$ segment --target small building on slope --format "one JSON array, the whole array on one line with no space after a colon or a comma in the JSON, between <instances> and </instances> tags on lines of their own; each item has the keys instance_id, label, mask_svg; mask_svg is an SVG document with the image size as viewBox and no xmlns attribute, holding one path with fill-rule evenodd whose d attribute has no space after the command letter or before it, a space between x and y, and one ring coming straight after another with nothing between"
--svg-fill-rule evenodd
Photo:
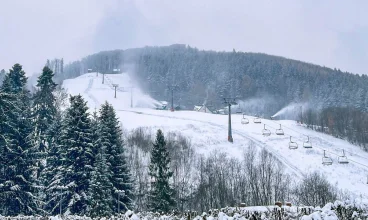
<instances>
[{"instance_id":1,"label":"small building on slope","mask_svg":"<svg viewBox=\"0 0 368 220\"><path fill-rule=\"evenodd\" d=\"M198 106L194 106L194 111L202 112L207 113L212 113L212 111L205 105L202 105Z\"/></svg>"}]
</instances>

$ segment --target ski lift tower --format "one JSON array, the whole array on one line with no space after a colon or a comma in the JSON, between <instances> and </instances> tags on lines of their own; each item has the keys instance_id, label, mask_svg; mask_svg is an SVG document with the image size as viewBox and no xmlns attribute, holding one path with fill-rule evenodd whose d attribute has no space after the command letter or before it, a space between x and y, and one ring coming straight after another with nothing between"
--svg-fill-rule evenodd
<instances>
[{"instance_id":1,"label":"ski lift tower","mask_svg":"<svg viewBox=\"0 0 368 220\"><path fill-rule=\"evenodd\" d=\"M118 85L119 84L112 84L115 90L115 93L114 98L116 98L116 92Z\"/></svg>"},{"instance_id":2,"label":"ski lift tower","mask_svg":"<svg viewBox=\"0 0 368 220\"><path fill-rule=\"evenodd\" d=\"M171 89L171 109L170 109L173 113L174 109L174 90L179 86L175 85L171 85L172 86L169 86L170 91Z\"/></svg>"},{"instance_id":3,"label":"ski lift tower","mask_svg":"<svg viewBox=\"0 0 368 220\"><path fill-rule=\"evenodd\" d=\"M229 115L228 122L228 141L232 143L233 143L232 131L231 126L231 105L236 105L235 99L231 98L224 98L224 104L227 104L228 106L228 117Z\"/></svg>"},{"instance_id":4,"label":"ski lift tower","mask_svg":"<svg viewBox=\"0 0 368 220\"><path fill-rule=\"evenodd\" d=\"M130 107L133 108L133 89L136 87L130 86L132 87L127 87L130 88L131 97L130 102Z\"/></svg>"}]
</instances>

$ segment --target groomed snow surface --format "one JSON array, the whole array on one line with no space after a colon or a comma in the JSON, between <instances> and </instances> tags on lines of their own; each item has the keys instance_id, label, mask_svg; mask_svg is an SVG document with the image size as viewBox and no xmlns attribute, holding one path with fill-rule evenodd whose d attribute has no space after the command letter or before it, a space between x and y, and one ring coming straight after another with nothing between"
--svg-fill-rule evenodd
<instances>
[{"instance_id":1,"label":"groomed snow surface","mask_svg":"<svg viewBox=\"0 0 368 220\"><path fill-rule=\"evenodd\" d=\"M102 82L102 74L88 73L74 79L64 80L63 87L72 95L82 94L92 111L106 101L113 104L121 121L126 129L131 129L139 127L149 127L153 129L161 128L164 132L177 131L190 138L198 153L207 154L215 150L225 152L232 157L242 158L244 149L248 148L250 141L260 149L264 148L278 158L295 178L301 178L309 172L319 171L328 177L329 181L340 189L347 190L360 197L368 198L368 187L367 183L368 169L368 153L345 141L325 134L319 133L298 125L293 121L282 120L278 121L263 119L261 124L254 124L252 116L246 116L249 120L249 124L241 124L242 115L232 115L232 123L234 143L228 143L227 138L228 116L191 111L170 111L154 110L155 106L158 102L142 92L137 86L132 84L130 77L127 73L105 75L104 85ZM334 164L327 166L322 164L323 150L326 150L326 155L332 158ZM349 161L349 164L339 164L337 159L342 153L343 148ZM264 124L272 132L271 136L266 137L261 134ZM289 149L289 137L298 144L298 149L293 150ZM309 149L303 148L303 142L307 140L308 135L313 148ZM279 127L280 123L285 134L281 136L275 134L275 130ZM118 84L117 98L114 98L114 89L112 84ZM133 92L133 107L131 107L131 89L134 85Z\"/></svg>"}]
</instances>

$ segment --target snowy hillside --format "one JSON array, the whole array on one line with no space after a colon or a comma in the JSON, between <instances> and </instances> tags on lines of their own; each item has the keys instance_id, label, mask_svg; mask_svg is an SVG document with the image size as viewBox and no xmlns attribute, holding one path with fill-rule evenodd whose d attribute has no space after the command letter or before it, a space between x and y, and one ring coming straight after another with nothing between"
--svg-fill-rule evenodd
<instances>
[{"instance_id":1,"label":"snowy hillside","mask_svg":"<svg viewBox=\"0 0 368 220\"><path fill-rule=\"evenodd\" d=\"M205 154L215 149L225 152L234 157L242 157L243 149L247 148L251 140L259 149L264 148L278 158L295 178L301 178L307 173L315 170L319 170L326 175L332 184L336 184L341 189L345 189L368 198L368 187L367 183L368 167L368 153L345 141L298 126L294 121L278 121L262 119L262 124L253 123L254 117L248 116L249 124L241 124L242 115L233 115L232 120L234 144L227 142L227 116L190 111L161 111L153 109L157 101L142 93L136 85L133 89L133 99L131 95L131 80L127 74L105 75L105 84L102 84L102 74L88 73L77 78L64 81L63 86L71 95L82 94L87 101L91 109L98 108L103 102L107 101L113 104L125 128L129 129L141 127L161 128L164 132L171 131L179 131L184 135L191 138L194 145L199 153ZM332 157L333 163L330 167L322 164L323 150L326 150L326 156ZM349 164L338 164L338 158L344 148ZM271 136L266 137L261 134L264 124L272 132ZM307 140L308 135L314 148L308 149L303 148L303 142ZM289 149L290 136L299 145L298 149ZM286 135L280 136L276 135L275 131L280 123ZM118 84L117 98L114 98L113 84ZM131 97L133 101L133 108L131 108Z\"/></svg>"}]
</instances>

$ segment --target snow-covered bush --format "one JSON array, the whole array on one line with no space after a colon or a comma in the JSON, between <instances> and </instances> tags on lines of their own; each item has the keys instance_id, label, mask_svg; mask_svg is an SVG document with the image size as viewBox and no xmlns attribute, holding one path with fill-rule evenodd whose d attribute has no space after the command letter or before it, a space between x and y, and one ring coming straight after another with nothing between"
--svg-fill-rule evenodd
<instances>
[{"instance_id":1,"label":"snow-covered bush","mask_svg":"<svg viewBox=\"0 0 368 220\"><path fill-rule=\"evenodd\" d=\"M303 206L299 207L295 206L290 207L286 206L279 207L277 206L269 206L237 207L228 207L220 209L221 210L215 209L202 213L192 212L164 214L149 212L134 213L133 211L128 211L125 213L117 216L93 218L82 216L68 215L70 216L53 216L47 217L25 216L8 217L0 216L0 220L47 220L92 220L96 219L105 220L278 220L280 219L287 220L359 220L368 219L368 201L363 201L357 200L355 201L344 201L346 202L337 201L334 203L329 203L322 207L311 207Z\"/></svg>"}]
</instances>

